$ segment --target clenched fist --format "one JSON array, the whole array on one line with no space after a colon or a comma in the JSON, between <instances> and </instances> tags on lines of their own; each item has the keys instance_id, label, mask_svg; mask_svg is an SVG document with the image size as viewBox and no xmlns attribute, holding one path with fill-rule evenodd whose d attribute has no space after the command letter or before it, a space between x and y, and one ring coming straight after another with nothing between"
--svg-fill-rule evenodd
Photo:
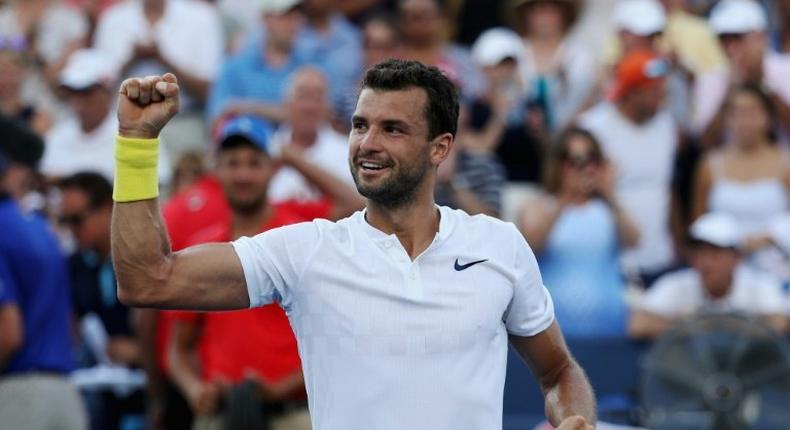
<instances>
[{"instance_id":1,"label":"clenched fist","mask_svg":"<svg viewBox=\"0 0 790 430\"><path fill-rule=\"evenodd\" d=\"M176 76L170 73L160 76L151 76L144 78L131 78L124 81L121 85L118 100L118 106L119 134L124 137L137 138L156 138L167 123L179 110L179 88Z\"/></svg>"}]
</instances>

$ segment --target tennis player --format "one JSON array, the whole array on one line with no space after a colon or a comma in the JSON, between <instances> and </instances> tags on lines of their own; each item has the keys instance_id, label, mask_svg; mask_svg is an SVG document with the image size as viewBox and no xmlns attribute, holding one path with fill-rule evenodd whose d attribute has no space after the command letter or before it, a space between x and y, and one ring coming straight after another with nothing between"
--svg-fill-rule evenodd
<instances>
[{"instance_id":1,"label":"tennis player","mask_svg":"<svg viewBox=\"0 0 790 430\"><path fill-rule=\"evenodd\" d=\"M128 305L199 310L241 309L276 302L285 310L296 335L302 360L313 426L319 430L380 429L501 429L508 339L529 365L545 393L547 418L557 429L592 429L596 419L594 396L585 375L566 348L532 251L512 224L435 205L433 195L437 166L446 159L454 144L458 113L456 87L437 69L412 61L388 60L370 69L363 79L349 137L349 163L358 190L366 199L366 209L338 222L320 220L280 228L229 243L201 245L173 253L159 213L156 168L160 131L179 108L179 87L174 74L125 80L120 89L112 238L112 250L121 300Z\"/></svg>"}]
</instances>

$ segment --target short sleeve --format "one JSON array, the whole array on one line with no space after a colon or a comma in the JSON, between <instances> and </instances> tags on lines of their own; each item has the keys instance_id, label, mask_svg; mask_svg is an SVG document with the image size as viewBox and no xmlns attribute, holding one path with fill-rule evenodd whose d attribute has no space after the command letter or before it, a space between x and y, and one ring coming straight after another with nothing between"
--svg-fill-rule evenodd
<instances>
[{"instance_id":1,"label":"short sleeve","mask_svg":"<svg viewBox=\"0 0 790 430\"><path fill-rule=\"evenodd\" d=\"M649 312L663 317L672 318L676 317L684 313L688 306L693 306L691 292L695 290L693 283L687 278L692 274L686 270L681 272L669 273L659 278L654 285L649 288L641 298L638 307L639 310Z\"/></svg>"},{"instance_id":2,"label":"short sleeve","mask_svg":"<svg viewBox=\"0 0 790 430\"><path fill-rule=\"evenodd\" d=\"M247 286L251 307L258 307L272 303L278 303L287 311L290 307L293 299L292 290L298 284L307 262L319 245L320 235L316 223L301 223L266 231L251 238L243 237L232 243L242 266Z\"/></svg>"},{"instance_id":3,"label":"short sleeve","mask_svg":"<svg viewBox=\"0 0 790 430\"><path fill-rule=\"evenodd\" d=\"M771 276L766 275L762 277L761 281L753 283L755 289L754 293L757 301L754 312L761 315L769 315L786 314L786 309L787 297L780 282Z\"/></svg>"},{"instance_id":4,"label":"short sleeve","mask_svg":"<svg viewBox=\"0 0 790 430\"><path fill-rule=\"evenodd\" d=\"M511 224L511 231L515 243L513 273L513 295L505 316L505 323L508 333L519 336L533 336L547 329L554 320L554 313L553 302L549 293L543 284L542 279L535 256L521 234Z\"/></svg>"},{"instance_id":5,"label":"short sleeve","mask_svg":"<svg viewBox=\"0 0 790 430\"><path fill-rule=\"evenodd\" d=\"M18 287L16 282L11 273L9 264L5 256L0 255L0 305L3 305L7 303L15 303L18 299Z\"/></svg>"}]
</instances>

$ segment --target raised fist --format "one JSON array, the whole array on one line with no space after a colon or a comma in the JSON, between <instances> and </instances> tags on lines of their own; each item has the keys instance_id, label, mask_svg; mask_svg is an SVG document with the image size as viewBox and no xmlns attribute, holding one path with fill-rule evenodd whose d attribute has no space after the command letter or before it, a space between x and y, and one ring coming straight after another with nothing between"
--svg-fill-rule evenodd
<instances>
[{"instance_id":1,"label":"raised fist","mask_svg":"<svg viewBox=\"0 0 790 430\"><path fill-rule=\"evenodd\" d=\"M167 123L179 110L179 88L176 76L170 73L160 76L151 76L144 78L131 78L124 81L121 85L118 100L118 106L119 134L124 137L139 138L156 138Z\"/></svg>"}]
</instances>

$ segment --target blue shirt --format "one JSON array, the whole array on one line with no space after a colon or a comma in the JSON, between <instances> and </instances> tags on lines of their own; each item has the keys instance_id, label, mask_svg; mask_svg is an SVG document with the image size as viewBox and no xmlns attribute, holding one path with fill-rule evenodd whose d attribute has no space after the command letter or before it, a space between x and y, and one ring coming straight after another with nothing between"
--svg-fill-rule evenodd
<instances>
[{"instance_id":1,"label":"blue shirt","mask_svg":"<svg viewBox=\"0 0 790 430\"><path fill-rule=\"evenodd\" d=\"M329 84L329 97L332 105L339 117L349 121L355 107L353 102L349 103L348 95L352 93L355 102L362 64L362 45L360 32L347 20L339 13L333 15L330 19L327 33L321 33L310 26L303 27L295 41L296 50L305 53L310 58L321 59Z\"/></svg>"},{"instance_id":2,"label":"blue shirt","mask_svg":"<svg viewBox=\"0 0 790 430\"><path fill-rule=\"evenodd\" d=\"M73 368L72 344L70 329L70 313L71 309L66 261L60 250L59 245L45 218L35 213L24 214L13 199L0 197L0 275L0 305L15 304L19 307L22 318L24 334L22 348L14 354L6 367L0 370L0 374L20 373L30 371L46 371L66 373Z\"/></svg>"},{"instance_id":3,"label":"blue shirt","mask_svg":"<svg viewBox=\"0 0 790 430\"><path fill-rule=\"evenodd\" d=\"M244 100L268 103L279 103L283 101L288 80L292 73L308 62L304 55L295 50L285 65L275 68L265 62L263 43L263 37L259 37L252 43L248 44L238 53L227 60L223 65L217 78L210 91L206 107L206 114L209 121L217 118L229 102Z\"/></svg>"}]
</instances>

